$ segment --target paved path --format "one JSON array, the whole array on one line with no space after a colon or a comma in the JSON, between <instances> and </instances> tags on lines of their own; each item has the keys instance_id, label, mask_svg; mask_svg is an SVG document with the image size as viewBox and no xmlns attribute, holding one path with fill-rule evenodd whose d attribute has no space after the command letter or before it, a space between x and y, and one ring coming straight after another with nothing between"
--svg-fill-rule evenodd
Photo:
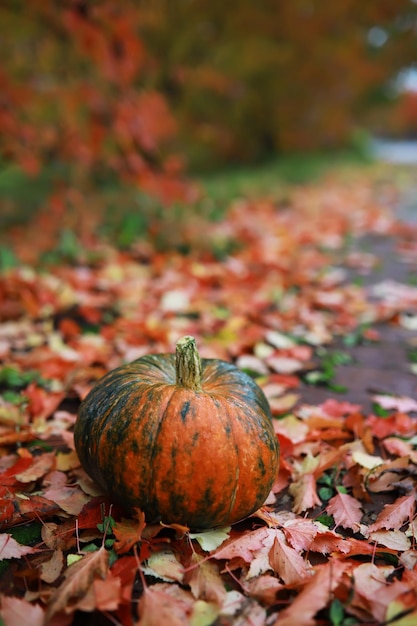
<instances>
[{"instance_id":1,"label":"paved path","mask_svg":"<svg viewBox=\"0 0 417 626\"><path fill-rule=\"evenodd\" d=\"M417 398L417 376L411 372L409 356L411 347L417 351L417 330L408 330L394 321L376 326L381 336L381 342L369 343L348 348L344 344L342 340L337 340L331 349L340 350L350 354L354 360L351 364L338 367L333 383L347 387L346 393L336 393L325 387L303 386L301 393L302 401L309 404L318 404L329 398L361 404L366 412L372 412L372 394L383 393ZM370 251L380 259L380 264L366 276L361 275L361 280L370 294L374 285L388 279L407 285L417 283L417 258L406 263L398 251L398 238L382 236L367 236L355 243L360 249ZM415 194L407 192L397 208L397 215L402 222L412 225L417 239L417 184ZM349 280L354 280L357 274L350 272ZM417 315L417 310L409 312Z\"/></svg>"}]
</instances>

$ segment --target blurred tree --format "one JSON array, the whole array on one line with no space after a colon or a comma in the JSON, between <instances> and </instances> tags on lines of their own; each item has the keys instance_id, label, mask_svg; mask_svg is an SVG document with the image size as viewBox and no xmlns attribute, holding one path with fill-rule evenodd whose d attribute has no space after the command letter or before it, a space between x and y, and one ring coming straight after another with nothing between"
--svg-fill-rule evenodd
<instances>
[{"instance_id":1,"label":"blurred tree","mask_svg":"<svg viewBox=\"0 0 417 626\"><path fill-rule=\"evenodd\" d=\"M417 4L411 0L337 0L292 0L287 2L274 0L242 0L239 5L213 0L194 0L172 3L167 0L143 2L143 37L157 62L154 84L166 93L178 117L182 139L194 161L205 163L209 154L213 163L222 160L253 160L273 151L336 147L347 141L361 118L362 112L377 101L376 94L398 70L415 58L416 44Z\"/></svg>"},{"instance_id":2,"label":"blurred tree","mask_svg":"<svg viewBox=\"0 0 417 626\"><path fill-rule=\"evenodd\" d=\"M179 178L183 154L194 165L219 164L226 161L253 161L273 152L338 146L347 141L366 110L380 99L381 88L398 70L414 60L416 44L417 3L412 0L292 0L241 0L238 4L212 0L124 0L120 3L109 0L3 0L0 6L2 65L0 69L0 155L34 173L45 163L69 163L79 177L117 174L167 198L179 197L185 189Z\"/></svg>"},{"instance_id":3,"label":"blurred tree","mask_svg":"<svg viewBox=\"0 0 417 626\"><path fill-rule=\"evenodd\" d=\"M5 0L0 6L1 43L3 64L0 70L0 155L5 162L16 162L28 172L36 174L44 164L52 164L55 168L68 163L78 183L93 176L103 179L114 173L168 199L173 199L184 194L185 188L179 177L183 159L173 153L171 142L176 132L176 123L163 94L146 84L146 75L152 62L138 33L140 14L135 2L94 2L71 0L63 3L57 0Z\"/></svg>"}]
</instances>

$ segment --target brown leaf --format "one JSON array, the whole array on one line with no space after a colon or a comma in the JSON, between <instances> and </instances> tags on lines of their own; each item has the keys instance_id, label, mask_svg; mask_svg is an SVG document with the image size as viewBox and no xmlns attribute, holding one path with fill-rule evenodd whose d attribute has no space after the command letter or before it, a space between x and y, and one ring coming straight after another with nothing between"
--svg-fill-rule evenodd
<instances>
[{"instance_id":1,"label":"brown leaf","mask_svg":"<svg viewBox=\"0 0 417 626\"><path fill-rule=\"evenodd\" d=\"M58 548L59 549L54 550L51 557L48 561L43 562L40 567L40 578L47 583L51 583L55 582L60 575L64 565L64 558L62 549Z\"/></svg>"},{"instance_id":2,"label":"brown leaf","mask_svg":"<svg viewBox=\"0 0 417 626\"><path fill-rule=\"evenodd\" d=\"M353 576L354 584L354 596L351 602L352 608L359 609L361 617L367 618L372 617L377 623L381 624L385 622L387 608L392 601L407 591L408 586L397 579L392 584L387 584L387 577L392 574L394 569L392 566L379 567L372 563L364 563L359 565L355 568Z\"/></svg>"},{"instance_id":3,"label":"brown leaf","mask_svg":"<svg viewBox=\"0 0 417 626\"><path fill-rule=\"evenodd\" d=\"M70 566L65 573L65 579L52 596L47 608L46 623L48 624L53 616L59 612L72 613L77 607L78 603L88 592L95 579L104 579L108 571L109 555L105 548L103 546L95 552L84 555L81 559Z\"/></svg>"},{"instance_id":4,"label":"brown leaf","mask_svg":"<svg viewBox=\"0 0 417 626\"><path fill-rule=\"evenodd\" d=\"M223 604L226 596L226 590L217 565L211 561L206 559L197 553L193 553L190 564L186 571L184 582L189 585L193 596L197 599L213 602L220 606Z\"/></svg>"},{"instance_id":5,"label":"brown leaf","mask_svg":"<svg viewBox=\"0 0 417 626\"><path fill-rule=\"evenodd\" d=\"M255 553L265 547L263 542L268 536L268 528L259 528L259 529L232 537L223 544L212 556L217 559L228 559L239 558L248 564L252 561Z\"/></svg>"},{"instance_id":6,"label":"brown leaf","mask_svg":"<svg viewBox=\"0 0 417 626\"><path fill-rule=\"evenodd\" d=\"M295 518L296 519L285 522L282 529L289 545L299 553L309 550L314 539L318 533L319 530L312 520Z\"/></svg>"}]
</instances>

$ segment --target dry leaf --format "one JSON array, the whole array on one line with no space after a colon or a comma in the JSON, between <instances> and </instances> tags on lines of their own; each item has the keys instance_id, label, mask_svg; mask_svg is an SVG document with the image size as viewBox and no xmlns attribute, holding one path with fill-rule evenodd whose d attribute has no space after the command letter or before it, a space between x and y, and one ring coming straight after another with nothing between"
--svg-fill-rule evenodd
<instances>
[{"instance_id":1,"label":"dry leaf","mask_svg":"<svg viewBox=\"0 0 417 626\"><path fill-rule=\"evenodd\" d=\"M15 558L19 558L24 555L31 554L37 552L37 549L29 546L22 545L15 540L10 534L4 533L0 535L0 561L7 559Z\"/></svg>"},{"instance_id":2,"label":"dry leaf","mask_svg":"<svg viewBox=\"0 0 417 626\"><path fill-rule=\"evenodd\" d=\"M410 495L398 498L393 504L385 505L375 522L368 527L368 532L370 533L384 528L389 530L391 529L395 530L400 528L403 524L412 519L415 509L415 503L416 501L414 493Z\"/></svg>"},{"instance_id":3,"label":"dry leaf","mask_svg":"<svg viewBox=\"0 0 417 626\"><path fill-rule=\"evenodd\" d=\"M330 603L332 599L332 592L337 586L347 566L338 560L331 564L327 564L316 569L316 573L312 576L296 598L292 600L291 605L279 613L273 626L314 626L316 623L314 617L318 611L322 609Z\"/></svg>"},{"instance_id":4,"label":"dry leaf","mask_svg":"<svg viewBox=\"0 0 417 626\"><path fill-rule=\"evenodd\" d=\"M269 561L274 571L286 585L290 585L299 584L308 576L311 571L307 560L300 556L298 552L286 544L285 539L283 541L278 534L275 538L273 545L269 553Z\"/></svg>"},{"instance_id":5,"label":"dry leaf","mask_svg":"<svg viewBox=\"0 0 417 626\"><path fill-rule=\"evenodd\" d=\"M104 579L108 573L109 554L103 546L95 552L83 556L80 560L68 567L65 573L65 580L54 593L49 602L47 608L47 612L46 623L49 623L52 617L56 614L62 612L67 613L71 613L77 608L77 604L88 592L95 579L99 578Z\"/></svg>"},{"instance_id":6,"label":"dry leaf","mask_svg":"<svg viewBox=\"0 0 417 626\"><path fill-rule=\"evenodd\" d=\"M32 626L44 626L44 610L40 605L31 603L22 598L3 596L0 597L0 615L5 626L22 626L25 624Z\"/></svg>"},{"instance_id":7,"label":"dry leaf","mask_svg":"<svg viewBox=\"0 0 417 626\"><path fill-rule=\"evenodd\" d=\"M341 526L344 528L349 528L356 532L359 530L362 513L361 503L355 498L347 494L340 492L329 500L326 508L327 512L332 515L336 523L336 527Z\"/></svg>"}]
</instances>

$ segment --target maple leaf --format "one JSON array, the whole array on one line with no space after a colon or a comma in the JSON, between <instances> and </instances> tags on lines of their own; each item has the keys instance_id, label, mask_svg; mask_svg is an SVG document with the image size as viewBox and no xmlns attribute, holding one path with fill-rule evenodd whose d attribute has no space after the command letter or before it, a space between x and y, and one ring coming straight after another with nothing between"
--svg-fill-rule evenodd
<instances>
[{"instance_id":1,"label":"maple leaf","mask_svg":"<svg viewBox=\"0 0 417 626\"><path fill-rule=\"evenodd\" d=\"M22 624L29 624L32 626L44 626L44 611L42 607L37 604L33 604L22 598L4 596L0 596L0 602L1 606L0 611L0 615L5 626L22 626Z\"/></svg>"},{"instance_id":2,"label":"maple leaf","mask_svg":"<svg viewBox=\"0 0 417 626\"><path fill-rule=\"evenodd\" d=\"M137 622L138 626L160 626L167 623L171 626L182 626L188 623L194 602L192 595L179 587L165 583L157 583L151 587L145 587L144 591L139 603L139 610L140 618Z\"/></svg>"},{"instance_id":3,"label":"maple leaf","mask_svg":"<svg viewBox=\"0 0 417 626\"><path fill-rule=\"evenodd\" d=\"M223 604L227 593L217 565L197 553L193 553L190 564L186 570L184 582L189 585L192 593L195 598L213 602L220 606Z\"/></svg>"},{"instance_id":4,"label":"maple leaf","mask_svg":"<svg viewBox=\"0 0 417 626\"><path fill-rule=\"evenodd\" d=\"M387 608L390 603L407 591L408 586L397 579L392 584L387 584L387 578L392 573L394 568L390 566L379 567L372 563L364 563L357 566L353 572L354 588L354 596L349 607L359 610L359 615L364 616L371 616L379 623L384 623L386 618Z\"/></svg>"},{"instance_id":5,"label":"maple leaf","mask_svg":"<svg viewBox=\"0 0 417 626\"><path fill-rule=\"evenodd\" d=\"M269 553L269 561L273 569L285 584L290 585L298 584L306 578L309 574L308 561L302 557L296 550L287 545L285 541L277 534L272 547Z\"/></svg>"},{"instance_id":6,"label":"maple leaf","mask_svg":"<svg viewBox=\"0 0 417 626\"><path fill-rule=\"evenodd\" d=\"M397 530L406 522L412 519L415 508L415 495L414 493L408 496L404 496L399 498L392 504L385 505L375 522L368 527L368 534L383 528Z\"/></svg>"},{"instance_id":7,"label":"maple leaf","mask_svg":"<svg viewBox=\"0 0 417 626\"><path fill-rule=\"evenodd\" d=\"M347 494L339 492L330 499L327 505L326 509L329 514L333 516L336 526L336 527L341 526L344 528L349 528L356 532L359 530L360 525L360 521L362 517L362 511L360 502L355 498Z\"/></svg>"},{"instance_id":8,"label":"maple leaf","mask_svg":"<svg viewBox=\"0 0 417 626\"><path fill-rule=\"evenodd\" d=\"M282 529L288 542L298 553L309 550L314 539L319 531L318 527L312 520L296 518L297 519L285 521Z\"/></svg>"},{"instance_id":9,"label":"maple leaf","mask_svg":"<svg viewBox=\"0 0 417 626\"><path fill-rule=\"evenodd\" d=\"M255 553L265 547L263 542L268 536L268 528L259 528L254 531L234 536L225 542L212 556L217 559L229 559L238 558L243 560L244 562L249 563L253 560Z\"/></svg>"},{"instance_id":10,"label":"maple leaf","mask_svg":"<svg viewBox=\"0 0 417 626\"><path fill-rule=\"evenodd\" d=\"M284 589L284 585L276 577L271 574L264 574L264 575L245 581L245 592L253 598L265 605L270 606L276 603L277 597L277 592Z\"/></svg>"},{"instance_id":11,"label":"maple leaf","mask_svg":"<svg viewBox=\"0 0 417 626\"><path fill-rule=\"evenodd\" d=\"M71 613L77 608L77 604L88 592L95 579L99 578L104 579L108 573L109 554L103 546L95 552L85 555L79 560L72 564L65 572L65 580L58 588L53 595L47 607L46 622L48 623L55 614L62 612L67 613Z\"/></svg>"},{"instance_id":12,"label":"maple leaf","mask_svg":"<svg viewBox=\"0 0 417 626\"><path fill-rule=\"evenodd\" d=\"M314 626L316 623L314 617L316 613L328 605L331 600L332 591L337 587L344 573L348 566L339 561L335 561L322 566L317 567L316 572L307 582L297 597L291 601L291 605L278 614L274 626L309 626Z\"/></svg>"},{"instance_id":13,"label":"maple leaf","mask_svg":"<svg viewBox=\"0 0 417 626\"><path fill-rule=\"evenodd\" d=\"M290 485L289 490L294 499L293 510L296 513L301 513L309 509L321 504L321 501L317 494L316 487L316 481L314 476L311 472L310 474L304 474Z\"/></svg>"},{"instance_id":14,"label":"maple leaf","mask_svg":"<svg viewBox=\"0 0 417 626\"><path fill-rule=\"evenodd\" d=\"M0 534L0 561L7 559L15 558L19 558L24 555L33 553L37 552L37 549L29 546L22 545L15 540L12 535L5 533Z\"/></svg>"},{"instance_id":15,"label":"maple leaf","mask_svg":"<svg viewBox=\"0 0 417 626\"><path fill-rule=\"evenodd\" d=\"M143 512L137 509L138 520L130 519L123 519L114 525L113 530L116 540L114 545L115 549L118 554L123 554L127 552L141 540L144 529L146 525L145 520L145 516Z\"/></svg>"}]
</instances>

